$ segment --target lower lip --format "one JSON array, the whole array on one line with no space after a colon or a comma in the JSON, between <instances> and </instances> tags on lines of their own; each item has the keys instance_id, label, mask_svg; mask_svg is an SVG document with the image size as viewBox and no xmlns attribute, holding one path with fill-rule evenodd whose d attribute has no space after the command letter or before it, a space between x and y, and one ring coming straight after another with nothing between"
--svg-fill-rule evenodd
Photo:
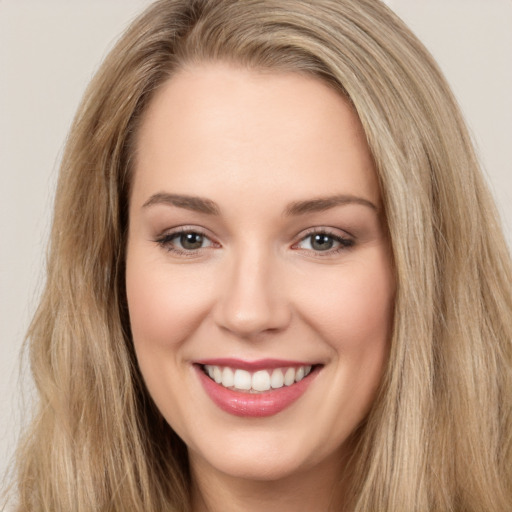
<instances>
[{"instance_id":1,"label":"lower lip","mask_svg":"<svg viewBox=\"0 0 512 512\"><path fill-rule=\"evenodd\" d=\"M230 390L218 384L206 375L200 366L194 366L197 372L201 383L206 392L212 401L222 410L233 415L243 417L266 417L275 415L291 405L296 401L304 394L318 372L314 370L306 377L300 381L290 386L284 386L280 388L266 392L256 393L250 393Z\"/></svg>"}]
</instances>

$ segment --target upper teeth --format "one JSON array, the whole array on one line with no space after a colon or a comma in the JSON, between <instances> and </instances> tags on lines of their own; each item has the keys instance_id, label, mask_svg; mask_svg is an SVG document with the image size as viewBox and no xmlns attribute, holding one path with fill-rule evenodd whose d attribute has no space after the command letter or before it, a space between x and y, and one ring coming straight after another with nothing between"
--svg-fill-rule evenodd
<instances>
[{"instance_id":1,"label":"upper teeth","mask_svg":"<svg viewBox=\"0 0 512 512\"><path fill-rule=\"evenodd\" d=\"M217 383L224 387L242 391L256 392L260 392L292 385L292 384L301 380L311 372L312 366L290 367L255 371L252 375L249 371L227 367L223 367L212 365L205 365L204 368L208 375Z\"/></svg>"}]
</instances>

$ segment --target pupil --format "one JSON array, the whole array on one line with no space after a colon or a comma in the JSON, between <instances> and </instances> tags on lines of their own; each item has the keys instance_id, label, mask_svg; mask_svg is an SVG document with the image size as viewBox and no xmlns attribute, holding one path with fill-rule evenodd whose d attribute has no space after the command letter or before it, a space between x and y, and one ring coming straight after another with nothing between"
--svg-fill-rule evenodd
<instances>
[{"instance_id":1,"label":"pupil","mask_svg":"<svg viewBox=\"0 0 512 512\"><path fill-rule=\"evenodd\" d=\"M312 247L316 250L322 251L331 249L333 246L333 240L331 236L323 234L318 234L313 236Z\"/></svg>"},{"instance_id":2,"label":"pupil","mask_svg":"<svg viewBox=\"0 0 512 512\"><path fill-rule=\"evenodd\" d=\"M197 249L201 247L203 242L203 236L199 234L195 233L185 233L180 236L180 242L183 248L190 250Z\"/></svg>"}]
</instances>

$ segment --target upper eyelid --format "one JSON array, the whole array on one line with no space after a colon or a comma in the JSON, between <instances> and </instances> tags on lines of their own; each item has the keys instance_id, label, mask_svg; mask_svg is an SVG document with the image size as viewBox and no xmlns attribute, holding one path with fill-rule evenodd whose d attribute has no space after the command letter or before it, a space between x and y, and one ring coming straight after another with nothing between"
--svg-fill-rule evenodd
<instances>
[{"instance_id":1,"label":"upper eyelid","mask_svg":"<svg viewBox=\"0 0 512 512\"><path fill-rule=\"evenodd\" d=\"M198 226L190 226L184 225L186 226L179 226L171 228L167 228L163 230L158 234L157 233L156 238L159 238L171 236L176 236L185 233L196 233L206 237L206 238L213 239L212 235L210 235L208 230L205 229Z\"/></svg>"},{"instance_id":2,"label":"upper eyelid","mask_svg":"<svg viewBox=\"0 0 512 512\"><path fill-rule=\"evenodd\" d=\"M339 228L324 226L315 227L309 228L300 232L297 236L301 241L305 238L314 234L326 234L334 237L343 238L349 238L356 241L356 236L347 231L343 229Z\"/></svg>"},{"instance_id":3,"label":"upper eyelid","mask_svg":"<svg viewBox=\"0 0 512 512\"><path fill-rule=\"evenodd\" d=\"M153 238L154 241L162 246L171 243L171 240L185 233L196 233L209 240L212 245L216 244L220 245L213 236L209 235L205 229L195 226L180 226L173 228L168 228L164 230Z\"/></svg>"}]
</instances>

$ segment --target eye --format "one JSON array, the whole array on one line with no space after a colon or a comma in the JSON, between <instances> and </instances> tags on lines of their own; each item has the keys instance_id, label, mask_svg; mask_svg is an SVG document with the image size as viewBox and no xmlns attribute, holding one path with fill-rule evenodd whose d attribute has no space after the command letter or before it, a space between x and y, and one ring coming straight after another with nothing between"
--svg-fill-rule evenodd
<instances>
[{"instance_id":1,"label":"eye","mask_svg":"<svg viewBox=\"0 0 512 512\"><path fill-rule=\"evenodd\" d=\"M181 230L165 234L155 240L157 243L169 251L181 254L192 253L201 249L211 247L213 246L213 242L204 234L198 231L192 230Z\"/></svg>"},{"instance_id":2,"label":"eye","mask_svg":"<svg viewBox=\"0 0 512 512\"><path fill-rule=\"evenodd\" d=\"M190 250L195 250L201 248L206 244L208 244L209 240L206 237L199 233L191 232L186 232L175 236L172 243L179 245L181 249Z\"/></svg>"},{"instance_id":3,"label":"eye","mask_svg":"<svg viewBox=\"0 0 512 512\"><path fill-rule=\"evenodd\" d=\"M295 247L305 250L330 253L339 251L350 247L354 245L354 241L348 238L322 231L318 231L309 234L302 239Z\"/></svg>"}]
</instances>

